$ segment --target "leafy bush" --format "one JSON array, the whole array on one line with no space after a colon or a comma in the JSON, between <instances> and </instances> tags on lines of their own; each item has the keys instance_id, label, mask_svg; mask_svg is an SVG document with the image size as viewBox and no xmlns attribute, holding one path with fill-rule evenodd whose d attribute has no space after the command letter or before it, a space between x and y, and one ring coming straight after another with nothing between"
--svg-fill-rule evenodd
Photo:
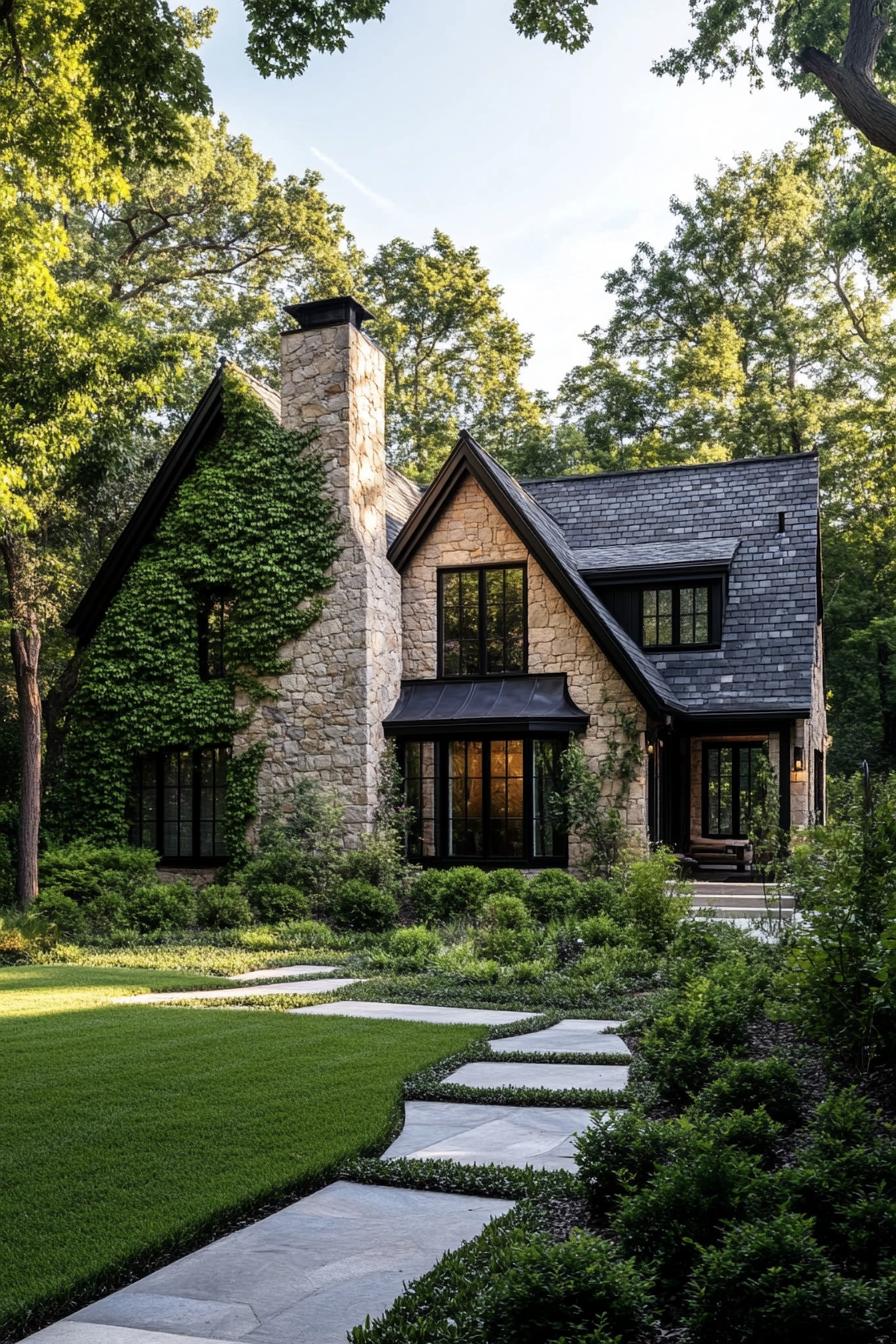
<instances>
[{"instance_id":1,"label":"leafy bush","mask_svg":"<svg viewBox=\"0 0 896 1344\"><path fill-rule=\"evenodd\" d=\"M662 950L669 942L690 908L690 899L683 885L677 879L677 860L670 851L659 848L648 857L623 864L617 871L621 919L632 926L643 943L656 950Z\"/></svg>"},{"instance_id":2,"label":"leafy bush","mask_svg":"<svg viewBox=\"0 0 896 1344\"><path fill-rule=\"evenodd\" d=\"M113 892L126 899L136 890L154 881L158 857L154 851L126 846L97 846L85 841L77 841L65 846L47 850L40 859L40 882L42 887L53 887L81 905L106 892Z\"/></svg>"},{"instance_id":3,"label":"leafy bush","mask_svg":"<svg viewBox=\"0 0 896 1344\"><path fill-rule=\"evenodd\" d=\"M524 898L527 886L527 880L519 869L506 868L493 870L487 875L488 895L511 895Z\"/></svg>"},{"instance_id":4,"label":"leafy bush","mask_svg":"<svg viewBox=\"0 0 896 1344\"><path fill-rule=\"evenodd\" d=\"M605 914L615 917L615 909L617 902L617 895L614 886L609 879L601 877L593 877L579 882L570 902L570 909L573 916L584 917Z\"/></svg>"},{"instance_id":5,"label":"leafy bush","mask_svg":"<svg viewBox=\"0 0 896 1344\"><path fill-rule=\"evenodd\" d=\"M625 1111L594 1114L590 1125L575 1141L580 1179L584 1184L589 1205L597 1216L602 1216L614 1207L623 1195L642 1189L661 1163L667 1158L674 1144L676 1131L672 1125L650 1120L639 1106L635 1105Z\"/></svg>"},{"instance_id":6,"label":"leafy bush","mask_svg":"<svg viewBox=\"0 0 896 1344\"><path fill-rule=\"evenodd\" d=\"M126 930L128 923L127 903L124 896L116 891L103 891L82 907L88 934L97 937L105 937Z\"/></svg>"},{"instance_id":7,"label":"leafy bush","mask_svg":"<svg viewBox=\"0 0 896 1344\"><path fill-rule=\"evenodd\" d=\"M512 1262L501 1274L492 1277L482 1305L483 1335L492 1344L611 1344L650 1338L651 1302L650 1286L632 1260L623 1260L607 1241L577 1230L561 1243L539 1234L518 1248Z\"/></svg>"},{"instance_id":8,"label":"leafy bush","mask_svg":"<svg viewBox=\"0 0 896 1344\"><path fill-rule=\"evenodd\" d=\"M365 836L357 848L347 850L342 856L338 866L338 880L361 880L396 895L400 887L401 867L400 856L390 839L377 836Z\"/></svg>"},{"instance_id":9,"label":"leafy bush","mask_svg":"<svg viewBox=\"0 0 896 1344\"><path fill-rule=\"evenodd\" d=\"M319 899L318 879L313 860L297 846L279 836L274 840L269 838L267 846L248 862L239 874L239 884L253 909L258 909L257 893L261 893L261 902L265 901L265 893L271 888L287 888L302 895L304 907L295 917L301 917L310 911L312 898ZM283 918L292 917L284 914Z\"/></svg>"},{"instance_id":10,"label":"leafy bush","mask_svg":"<svg viewBox=\"0 0 896 1344\"><path fill-rule=\"evenodd\" d=\"M507 965L525 961L531 958L538 947L539 939L527 906L520 898L512 895L494 895L487 900L482 913L482 926L474 935L474 946L479 956Z\"/></svg>"},{"instance_id":11,"label":"leafy bush","mask_svg":"<svg viewBox=\"0 0 896 1344\"><path fill-rule=\"evenodd\" d=\"M333 916L339 927L359 931L382 932L394 926L398 913L398 904L391 894L359 879L342 882L335 892L332 903Z\"/></svg>"},{"instance_id":12,"label":"leafy bush","mask_svg":"<svg viewBox=\"0 0 896 1344\"><path fill-rule=\"evenodd\" d=\"M625 931L616 921L606 914L599 914L583 918L578 926L579 935L587 947L614 946L623 942L625 938Z\"/></svg>"},{"instance_id":13,"label":"leafy bush","mask_svg":"<svg viewBox=\"0 0 896 1344\"><path fill-rule=\"evenodd\" d=\"M280 927L283 937L296 946L311 948L329 948L335 946L339 939L326 924L313 919L303 919L292 921L285 921Z\"/></svg>"},{"instance_id":14,"label":"leafy bush","mask_svg":"<svg viewBox=\"0 0 896 1344\"><path fill-rule=\"evenodd\" d=\"M28 963L35 953L42 953L51 949L57 941L58 932L55 925L47 918L39 914L7 910L1 910L0 915L0 965Z\"/></svg>"},{"instance_id":15,"label":"leafy bush","mask_svg":"<svg viewBox=\"0 0 896 1344\"><path fill-rule=\"evenodd\" d=\"M792 944L787 982L794 1020L822 1043L862 1067L896 1055L896 889L896 774L877 785L871 807L867 807L861 780L857 776L841 793L837 810L826 826L813 828L792 854L789 881L807 921Z\"/></svg>"},{"instance_id":16,"label":"leafy bush","mask_svg":"<svg viewBox=\"0 0 896 1344\"><path fill-rule=\"evenodd\" d=\"M879 1337L873 1321L873 1299L866 1285L851 1281L837 1272L813 1236L811 1221L795 1213L782 1213L768 1220L739 1222L722 1237L719 1245L701 1249L688 1290L687 1322L694 1344L715 1344L720 1338L733 1344L800 1344L810 1338L814 1344L870 1344Z\"/></svg>"},{"instance_id":17,"label":"leafy bush","mask_svg":"<svg viewBox=\"0 0 896 1344\"><path fill-rule=\"evenodd\" d=\"M74 899L61 889L48 885L40 891L33 904L33 909L46 920L53 924L62 937L76 939L86 931L86 921L83 909Z\"/></svg>"},{"instance_id":18,"label":"leafy bush","mask_svg":"<svg viewBox=\"0 0 896 1344\"><path fill-rule=\"evenodd\" d=\"M254 881L247 893L249 902L258 919L266 923L276 923L282 921L302 919L310 914L311 903L304 891L286 883L272 882L267 883Z\"/></svg>"},{"instance_id":19,"label":"leafy bush","mask_svg":"<svg viewBox=\"0 0 896 1344\"><path fill-rule=\"evenodd\" d=\"M126 899L127 922L142 933L153 932L169 932L188 927L196 921L196 898L192 886L186 881L158 882L140 887Z\"/></svg>"},{"instance_id":20,"label":"leafy bush","mask_svg":"<svg viewBox=\"0 0 896 1344\"><path fill-rule=\"evenodd\" d=\"M423 869L414 879L411 886L410 900L417 919L427 924L434 924L442 921L444 905L444 883L445 871L436 869Z\"/></svg>"},{"instance_id":21,"label":"leafy bush","mask_svg":"<svg viewBox=\"0 0 896 1344\"><path fill-rule=\"evenodd\" d=\"M513 895L497 895L489 898L482 910L482 922L485 927L497 929L520 930L532 928L532 918L526 904L519 898Z\"/></svg>"},{"instance_id":22,"label":"leafy bush","mask_svg":"<svg viewBox=\"0 0 896 1344\"><path fill-rule=\"evenodd\" d=\"M421 924L396 930L389 939L389 951L400 970L423 969L438 953L441 945L438 936Z\"/></svg>"},{"instance_id":23,"label":"leafy bush","mask_svg":"<svg viewBox=\"0 0 896 1344\"><path fill-rule=\"evenodd\" d=\"M720 1064L716 1077L699 1094L694 1105L708 1115L721 1116L736 1110L750 1112L763 1108L772 1119L792 1130L799 1122L801 1113L799 1080L795 1067L780 1056L770 1056L763 1059L726 1059Z\"/></svg>"},{"instance_id":24,"label":"leafy bush","mask_svg":"<svg viewBox=\"0 0 896 1344\"><path fill-rule=\"evenodd\" d=\"M579 882L565 871L548 869L541 872L529 881L525 889L525 901L532 915L542 923L562 919L569 911L578 894Z\"/></svg>"},{"instance_id":25,"label":"leafy bush","mask_svg":"<svg viewBox=\"0 0 896 1344\"><path fill-rule=\"evenodd\" d=\"M755 967L740 957L716 963L705 975L694 978L676 994L665 1011L660 1011L640 1041L640 1056L663 1099L673 1103L687 1102L715 1075L725 1055L743 1055L749 1026L760 1011L767 980L760 967Z\"/></svg>"},{"instance_id":26,"label":"leafy bush","mask_svg":"<svg viewBox=\"0 0 896 1344\"><path fill-rule=\"evenodd\" d=\"M444 870L441 919L446 920L474 917L478 915L489 893L489 884L488 875L480 869L470 866L463 866Z\"/></svg>"},{"instance_id":27,"label":"leafy bush","mask_svg":"<svg viewBox=\"0 0 896 1344\"><path fill-rule=\"evenodd\" d=\"M252 915L249 903L241 887L235 884L221 885L209 883L198 892L196 902L198 923L204 928L223 929L242 927L251 923Z\"/></svg>"}]
</instances>

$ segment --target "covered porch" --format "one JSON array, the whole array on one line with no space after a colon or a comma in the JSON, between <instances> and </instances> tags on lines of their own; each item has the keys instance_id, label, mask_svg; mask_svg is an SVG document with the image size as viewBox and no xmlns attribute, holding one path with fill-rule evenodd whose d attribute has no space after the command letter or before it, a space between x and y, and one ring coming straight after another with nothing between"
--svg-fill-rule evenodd
<instances>
[{"instance_id":1,"label":"covered porch","mask_svg":"<svg viewBox=\"0 0 896 1344\"><path fill-rule=\"evenodd\" d=\"M654 728L647 736L648 786L648 830L651 843L661 843L690 860L694 877L716 883L741 883L751 881L755 859L750 841L753 808L757 797L757 780L763 755L769 761L777 779L778 825L785 831L824 820L824 759L822 751L811 751L807 719L753 716L689 722L681 725Z\"/></svg>"}]
</instances>

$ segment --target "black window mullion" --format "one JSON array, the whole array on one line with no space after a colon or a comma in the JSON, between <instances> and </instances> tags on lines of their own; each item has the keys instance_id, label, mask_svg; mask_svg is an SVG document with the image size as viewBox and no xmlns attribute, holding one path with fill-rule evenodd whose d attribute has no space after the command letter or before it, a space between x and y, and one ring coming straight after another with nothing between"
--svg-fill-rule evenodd
<instances>
[{"instance_id":1,"label":"black window mullion","mask_svg":"<svg viewBox=\"0 0 896 1344\"><path fill-rule=\"evenodd\" d=\"M479 675L485 675L487 664L487 656L486 652L487 646L486 628L487 622L487 603L485 570L480 568L478 572L478 600L479 622L479 664L478 669Z\"/></svg>"},{"instance_id":2,"label":"black window mullion","mask_svg":"<svg viewBox=\"0 0 896 1344\"><path fill-rule=\"evenodd\" d=\"M491 827L492 823L491 794L491 739L487 737L482 737L482 815L483 837L483 857L489 859L492 855L492 840Z\"/></svg>"},{"instance_id":3,"label":"black window mullion","mask_svg":"<svg viewBox=\"0 0 896 1344\"><path fill-rule=\"evenodd\" d=\"M534 841L534 802L533 798L534 782L534 743L531 737L525 736L523 741L523 860L530 860L534 855L535 846Z\"/></svg>"}]
</instances>

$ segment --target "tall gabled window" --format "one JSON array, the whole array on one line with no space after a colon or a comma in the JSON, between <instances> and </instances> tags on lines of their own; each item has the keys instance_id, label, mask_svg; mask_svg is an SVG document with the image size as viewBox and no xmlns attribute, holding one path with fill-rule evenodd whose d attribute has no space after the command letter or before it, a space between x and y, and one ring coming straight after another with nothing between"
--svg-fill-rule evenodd
<instances>
[{"instance_id":1,"label":"tall gabled window","mask_svg":"<svg viewBox=\"0 0 896 1344\"><path fill-rule=\"evenodd\" d=\"M439 674L446 677L499 675L526 671L526 572L523 564L443 570L439 574Z\"/></svg>"},{"instance_id":2,"label":"tall gabled window","mask_svg":"<svg viewBox=\"0 0 896 1344\"><path fill-rule=\"evenodd\" d=\"M154 849L168 862L216 862L227 856L224 830L227 768L230 751L225 745L196 749L168 749L138 757L134 766L129 812L129 837L132 844Z\"/></svg>"},{"instance_id":3,"label":"tall gabled window","mask_svg":"<svg viewBox=\"0 0 896 1344\"><path fill-rule=\"evenodd\" d=\"M643 589L641 597L641 641L644 648L701 647L717 641L711 630L710 586L706 584L698 585L677 584L668 586Z\"/></svg>"},{"instance_id":4,"label":"tall gabled window","mask_svg":"<svg viewBox=\"0 0 896 1344\"><path fill-rule=\"evenodd\" d=\"M207 592L200 599L198 617L198 642L200 675L205 680L222 677L227 673L225 658L225 636L231 601L225 594L218 592Z\"/></svg>"}]
</instances>

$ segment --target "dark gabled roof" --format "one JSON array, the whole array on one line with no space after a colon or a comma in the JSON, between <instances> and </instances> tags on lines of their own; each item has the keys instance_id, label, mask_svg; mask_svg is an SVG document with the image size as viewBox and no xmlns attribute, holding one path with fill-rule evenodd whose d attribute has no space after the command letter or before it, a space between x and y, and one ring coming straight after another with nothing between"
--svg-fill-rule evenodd
<instances>
[{"instance_id":1,"label":"dark gabled roof","mask_svg":"<svg viewBox=\"0 0 896 1344\"><path fill-rule=\"evenodd\" d=\"M560 528L523 487L490 457L465 430L461 433L457 445L390 548L387 555L398 570L403 569L466 477L470 475L481 485L621 675L647 708L658 714L683 708L659 670L612 616L579 573L571 550Z\"/></svg>"},{"instance_id":2,"label":"dark gabled roof","mask_svg":"<svg viewBox=\"0 0 896 1344\"><path fill-rule=\"evenodd\" d=\"M495 731L544 732L580 732L588 725L588 716L570 699L565 674L496 677L468 680L457 679L404 681L398 701L383 723L387 735L456 730L458 723L485 724Z\"/></svg>"},{"instance_id":3,"label":"dark gabled roof","mask_svg":"<svg viewBox=\"0 0 896 1344\"><path fill-rule=\"evenodd\" d=\"M146 542L150 539L182 480L193 468L199 448L214 438L221 430L223 406L223 368L219 368L186 425L169 452L137 507L109 552L65 627L83 644L89 641L96 630L109 604L120 588L127 574ZM255 379L250 379L254 387L263 388Z\"/></svg>"},{"instance_id":4,"label":"dark gabled roof","mask_svg":"<svg viewBox=\"0 0 896 1344\"><path fill-rule=\"evenodd\" d=\"M601 577L645 573L656 574L689 572L699 570L728 568L741 540L734 538L660 542L576 548L572 553L580 571L594 577Z\"/></svg>"},{"instance_id":5,"label":"dark gabled roof","mask_svg":"<svg viewBox=\"0 0 896 1344\"><path fill-rule=\"evenodd\" d=\"M738 545L731 555L721 648L715 650L661 652L648 657L690 715L769 711L805 715L810 708L816 621L820 614L818 547L818 461L814 453L791 456L530 481L526 490L559 528L577 557L596 548L698 547L727 549L736 538Z\"/></svg>"}]
</instances>

